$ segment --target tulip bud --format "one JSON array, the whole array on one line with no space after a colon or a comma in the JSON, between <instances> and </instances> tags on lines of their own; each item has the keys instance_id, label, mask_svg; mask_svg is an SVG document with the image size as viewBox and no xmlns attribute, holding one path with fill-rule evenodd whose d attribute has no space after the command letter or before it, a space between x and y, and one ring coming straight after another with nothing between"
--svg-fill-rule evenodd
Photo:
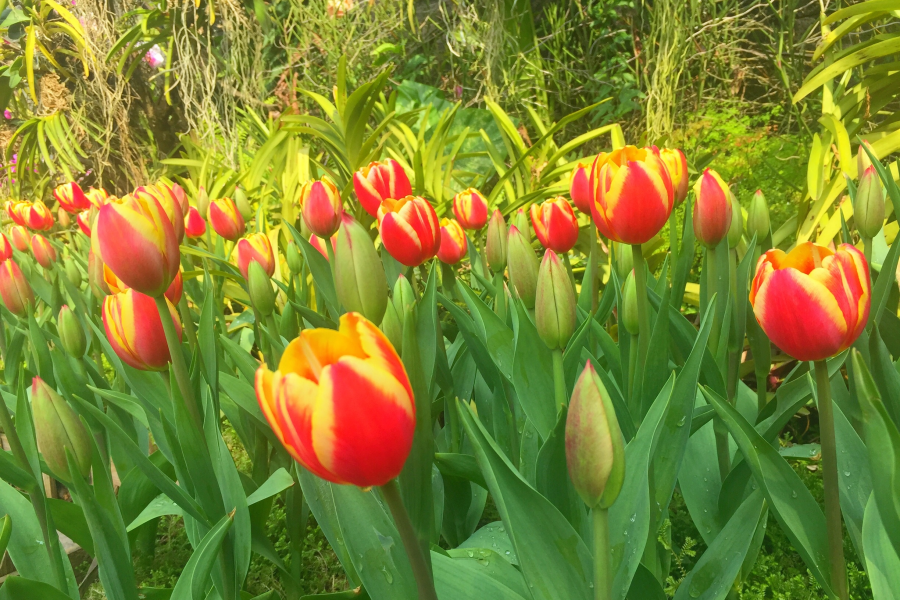
<instances>
[{"instance_id":1,"label":"tulip bud","mask_svg":"<svg viewBox=\"0 0 900 600\"><path fill-rule=\"evenodd\" d=\"M84 330L74 313L67 305L64 305L59 313L57 323L57 327L62 347L68 354L74 358L79 359L83 357L85 353L87 345Z\"/></svg>"},{"instance_id":2,"label":"tulip bud","mask_svg":"<svg viewBox=\"0 0 900 600\"><path fill-rule=\"evenodd\" d=\"M299 335L299 325L296 312L291 302L286 302L280 318L279 329L279 335L288 340L292 340Z\"/></svg>"},{"instance_id":3,"label":"tulip bud","mask_svg":"<svg viewBox=\"0 0 900 600\"><path fill-rule=\"evenodd\" d=\"M187 215L185 218L185 230L186 236L190 239L196 239L202 237L206 232L206 223L198 209L194 207L190 207Z\"/></svg>"},{"instance_id":4,"label":"tulip bud","mask_svg":"<svg viewBox=\"0 0 900 600\"><path fill-rule=\"evenodd\" d=\"M407 278L401 274L394 285L391 299L388 304L381 326L382 330L397 350L402 353L402 344L405 315L412 309L416 302L415 293Z\"/></svg>"},{"instance_id":5,"label":"tulip bud","mask_svg":"<svg viewBox=\"0 0 900 600\"><path fill-rule=\"evenodd\" d=\"M454 265L461 261L466 255L468 248L468 241L464 230L460 224L455 220L443 218L441 222L440 246L437 253L438 259L444 263L450 265Z\"/></svg>"},{"instance_id":6,"label":"tulip bud","mask_svg":"<svg viewBox=\"0 0 900 600\"><path fill-rule=\"evenodd\" d=\"M64 263L65 273L67 278L74 288L79 289L83 280L81 272L75 263L71 258L67 258Z\"/></svg>"},{"instance_id":7,"label":"tulip bud","mask_svg":"<svg viewBox=\"0 0 900 600\"><path fill-rule=\"evenodd\" d=\"M310 232L322 238L329 238L340 228L343 211L342 202L336 185L326 178L319 180L311 180L304 184L300 191L300 199L303 221Z\"/></svg>"},{"instance_id":8,"label":"tulip bud","mask_svg":"<svg viewBox=\"0 0 900 600\"><path fill-rule=\"evenodd\" d=\"M731 204L732 204L732 218L727 237L729 248L736 248L742 238L743 230L743 217L740 204L736 197L729 192Z\"/></svg>"},{"instance_id":9,"label":"tulip bud","mask_svg":"<svg viewBox=\"0 0 900 600\"><path fill-rule=\"evenodd\" d=\"M5 234L0 233L0 262L4 261L12 257L13 253L13 248Z\"/></svg>"},{"instance_id":10,"label":"tulip bud","mask_svg":"<svg viewBox=\"0 0 900 600\"><path fill-rule=\"evenodd\" d=\"M751 237L755 235L759 244L770 233L770 224L769 209L765 198L761 190L757 190L752 198L747 217L746 223L747 235Z\"/></svg>"},{"instance_id":11,"label":"tulip bud","mask_svg":"<svg viewBox=\"0 0 900 600\"><path fill-rule=\"evenodd\" d=\"M72 213L76 213L90 207L90 202L88 198L76 182L69 182L59 186L53 190L52 194L57 201L62 212L66 211Z\"/></svg>"},{"instance_id":12,"label":"tulip bud","mask_svg":"<svg viewBox=\"0 0 900 600\"><path fill-rule=\"evenodd\" d=\"M71 454L82 477L87 477L90 472L92 445L89 433L76 414L63 398L39 377L34 377L31 394L35 433L39 449L48 467L65 481L71 481L72 477L66 455L66 449Z\"/></svg>"},{"instance_id":13,"label":"tulip bud","mask_svg":"<svg viewBox=\"0 0 900 600\"><path fill-rule=\"evenodd\" d=\"M858 232L864 238L873 238L880 232L883 226L885 215L885 203L882 183L875 170L874 166L869 166L860 177L854 205L854 218Z\"/></svg>"},{"instance_id":14,"label":"tulip bud","mask_svg":"<svg viewBox=\"0 0 900 600\"><path fill-rule=\"evenodd\" d=\"M537 288L537 283L540 264L527 238L519 230L516 226L512 226L509 231L508 242L508 262L509 278L519 297L527 308L531 309L535 307L535 299Z\"/></svg>"},{"instance_id":15,"label":"tulip bud","mask_svg":"<svg viewBox=\"0 0 900 600\"><path fill-rule=\"evenodd\" d=\"M381 323L387 304L387 282L383 265L370 237L365 229L349 215L344 215L335 248L335 263L334 267L337 298L346 310L360 313L374 323Z\"/></svg>"},{"instance_id":16,"label":"tulip bud","mask_svg":"<svg viewBox=\"0 0 900 600\"><path fill-rule=\"evenodd\" d=\"M65 211L61 206L57 210L57 222L59 223L60 227L64 229L68 228L71 223L71 220L67 211Z\"/></svg>"},{"instance_id":17,"label":"tulip bud","mask_svg":"<svg viewBox=\"0 0 900 600\"><path fill-rule=\"evenodd\" d=\"M297 247L293 240L289 240L286 247L286 261L289 269L294 276L301 272L303 264L303 260Z\"/></svg>"},{"instance_id":18,"label":"tulip bud","mask_svg":"<svg viewBox=\"0 0 900 600\"><path fill-rule=\"evenodd\" d=\"M495 209L488 224L486 244L486 256L488 264L494 273L502 273L506 267L508 253L507 249L508 241L508 236L507 227L502 215L499 210Z\"/></svg>"},{"instance_id":19,"label":"tulip bud","mask_svg":"<svg viewBox=\"0 0 900 600\"><path fill-rule=\"evenodd\" d=\"M204 186L200 186L198 192L196 200L196 204L197 208L201 215L206 215L210 204L210 200Z\"/></svg>"},{"instance_id":20,"label":"tulip bud","mask_svg":"<svg viewBox=\"0 0 900 600\"><path fill-rule=\"evenodd\" d=\"M593 191L590 180L590 175L592 166L590 162L579 162L573 170L570 185L570 196L574 204L582 213L591 215L591 205L594 199L593 195Z\"/></svg>"},{"instance_id":21,"label":"tulip bud","mask_svg":"<svg viewBox=\"0 0 900 600\"><path fill-rule=\"evenodd\" d=\"M137 369L158 371L166 369L170 360L170 353L158 308L154 299L131 288L123 292L106 296L103 300L102 316L105 331L111 347L117 356L128 365ZM167 298L166 305L180 341L182 334L182 326L175 308Z\"/></svg>"},{"instance_id":22,"label":"tulip bud","mask_svg":"<svg viewBox=\"0 0 900 600\"><path fill-rule=\"evenodd\" d=\"M624 278L633 271L633 256L631 247L629 245L617 242L612 242L615 252L615 257L617 269L620 278Z\"/></svg>"},{"instance_id":23,"label":"tulip bud","mask_svg":"<svg viewBox=\"0 0 900 600\"><path fill-rule=\"evenodd\" d=\"M561 196L548 199L540 204L536 203L532 204L530 213L533 226L541 244L546 248L561 253L566 253L573 248L577 241L579 230L577 219L569 203Z\"/></svg>"},{"instance_id":24,"label":"tulip bud","mask_svg":"<svg viewBox=\"0 0 900 600\"><path fill-rule=\"evenodd\" d=\"M34 295L30 285L17 264L10 259L0 263L0 297L8 310L20 317L24 317L30 306L34 305L35 301Z\"/></svg>"},{"instance_id":25,"label":"tulip bud","mask_svg":"<svg viewBox=\"0 0 900 600\"><path fill-rule=\"evenodd\" d=\"M378 210L378 226L384 248L398 261L408 267L415 267L434 257L440 246L440 225L437 215L429 202L421 197L408 196L399 200L389 199L384 200Z\"/></svg>"},{"instance_id":26,"label":"tulip bud","mask_svg":"<svg viewBox=\"0 0 900 600\"><path fill-rule=\"evenodd\" d=\"M576 300L573 288L565 268L552 250L547 250L541 264L537 282L535 309L535 323L540 337L551 350L564 348L573 334L576 324Z\"/></svg>"},{"instance_id":27,"label":"tulip bud","mask_svg":"<svg viewBox=\"0 0 900 600\"><path fill-rule=\"evenodd\" d=\"M625 472L625 452L624 441L610 396L590 361L588 361L573 390L568 410L565 433L565 442L567 467L574 488L589 508L607 509L615 502L622 488Z\"/></svg>"},{"instance_id":28,"label":"tulip bud","mask_svg":"<svg viewBox=\"0 0 900 600\"><path fill-rule=\"evenodd\" d=\"M622 299L623 305L620 312L621 323L623 324L626 331L631 335L638 335L639 331L639 323L636 286L634 272L630 270L625 282L622 293Z\"/></svg>"},{"instance_id":29,"label":"tulip bud","mask_svg":"<svg viewBox=\"0 0 900 600\"><path fill-rule=\"evenodd\" d=\"M415 305L416 301L415 293L409 281L405 276L401 274L395 283L392 292L392 301L400 315L403 316Z\"/></svg>"},{"instance_id":30,"label":"tulip bud","mask_svg":"<svg viewBox=\"0 0 900 600\"><path fill-rule=\"evenodd\" d=\"M253 210L248 200L246 193L242 187L238 186L235 191L235 195L234 200L236 205L244 220L249 222L253 217Z\"/></svg>"},{"instance_id":31,"label":"tulip bud","mask_svg":"<svg viewBox=\"0 0 900 600\"><path fill-rule=\"evenodd\" d=\"M477 190L473 188L469 188L453 196L452 206L454 214L461 227L467 230L478 230L485 226L488 219L488 207L487 202L481 193Z\"/></svg>"},{"instance_id":32,"label":"tulip bud","mask_svg":"<svg viewBox=\"0 0 900 600\"><path fill-rule=\"evenodd\" d=\"M715 248L726 237L732 221L732 205L730 201L730 191L727 185L716 172L710 169L706 169L694 186L695 200L693 215L693 228L698 241L708 248Z\"/></svg>"},{"instance_id":33,"label":"tulip bud","mask_svg":"<svg viewBox=\"0 0 900 600\"><path fill-rule=\"evenodd\" d=\"M33 254L36 260L43 268L48 269L52 268L53 264L57 258L57 254L55 249L47 239L39 234L35 234L32 238L32 248Z\"/></svg>"},{"instance_id":34,"label":"tulip bud","mask_svg":"<svg viewBox=\"0 0 900 600\"><path fill-rule=\"evenodd\" d=\"M248 286L249 294L252 304L262 316L267 317L274 311L275 303L275 295L270 278L266 273L262 265L256 262L251 262L248 268Z\"/></svg>"},{"instance_id":35,"label":"tulip bud","mask_svg":"<svg viewBox=\"0 0 900 600\"><path fill-rule=\"evenodd\" d=\"M513 217L511 225L516 227L519 231L528 241L530 244L532 237L531 224L529 216L524 208L519 208Z\"/></svg>"},{"instance_id":36,"label":"tulip bud","mask_svg":"<svg viewBox=\"0 0 900 600\"><path fill-rule=\"evenodd\" d=\"M241 237L245 230L245 223L233 200L229 198L224 198L209 203L207 214L207 218L212 226L214 231L221 237L230 241L234 241Z\"/></svg>"},{"instance_id":37,"label":"tulip bud","mask_svg":"<svg viewBox=\"0 0 900 600\"><path fill-rule=\"evenodd\" d=\"M27 252L30 248L30 237L25 227L19 225L15 225L10 228L10 235L12 239L12 243L19 252Z\"/></svg>"},{"instance_id":38,"label":"tulip bud","mask_svg":"<svg viewBox=\"0 0 900 600\"><path fill-rule=\"evenodd\" d=\"M857 176L861 178L867 169L873 165L872 161L867 152L865 151L864 146L868 148L872 155L877 157L871 145L868 141L863 141L858 149L857 160Z\"/></svg>"}]
</instances>

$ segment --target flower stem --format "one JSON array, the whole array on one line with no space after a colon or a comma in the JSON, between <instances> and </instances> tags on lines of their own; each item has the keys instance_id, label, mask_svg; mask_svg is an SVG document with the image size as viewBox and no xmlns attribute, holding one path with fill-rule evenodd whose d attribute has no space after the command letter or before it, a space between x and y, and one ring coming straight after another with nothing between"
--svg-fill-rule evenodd
<instances>
[{"instance_id":1,"label":"flower stem","mask_svg":"<svg viewBox=\"0 0 900 600\"><path fill-rule=\"evenodd\" d=\"M590 264L586 273L590 274L591 278L590 284L591 288L591 314L592 318L596 314L599 303L599 275L598 271L599 267L599 258L600 248L598 238L600 234L596 227L591 225L592 232L591 237ZM583 280L582 285L586 284Z\"/></svg>"},{"instance_id":2,"label":"flower stem","mask_svg":"<svg viewBox=\"0 0 900 600\"><path fill-rule=\"evenodd\" d=\"M718 295L714 314L712 315L713 319L709 341L709 348L715 360L718 351L720 334L722 326L719 307L720 305L724 307L724 298ZM719 289L717 261L717 255L715 247L710 247L707 252L708 286L707 299L711 298Z\"/></svg>"},{"instance_id":3,"label":"flower stem","mask_svg":"<svg viewBox=\"0 0 900 600\"><path fill-rule=\"evenodd\" d=\"M595 600L610 600L612 596L612 581L614 575L611 570L609 540L608 510L596 506L592 511L594 546L594 566L595 570L594 583L594 594Z\"/></svg>"},{"instance_id":4,"label":"flower stem","mask_svg":"<svg viewBox=\"0 0 900 600\"><path fill-rule=\"evenodd\" d=\"M201 412L194 397L193 388L181 348L180 342L171 316L165 296L159 296L155 300L169 349L172 368L182 396L188 410L198 427L202 428L203 421Z\"/></svg>"},{"instance_id":5,"label":"flower stem","mask_svg":"<svg viewBox=\"0 0 900 600\"><path fill-rule=\"evenodd\" d=\"M631 245L635 278L639 326L638 347L638 354L635 369L635 377L643 377L644 368L649 350L649 344L651 332L650 328L647 289L647 281L645 269L645 263L640 245Z\"/></svg>"},{"instance_id":6,"label":"flower stem","mask_svg":"<svg viewBox=\"0 0 900 600\"><path fill-rule=\"evenodd\" d=\"M674 206L668 217L670 248L673 260L677 259L679 252L679 247L677 229L677 218ZM674 269L672 269L673 275L674 277Z\"/></svg>"},{"instance_id":7,"label":"flower stem","mask_svg":"<svg viewBox=\"0 0 900 600\"><path fill-rule=\"evenodd\" d=\"M872 251L872 238L866 237L862 237L864 248L864 255L867 263L871 269Z\"/></svg>"},{"instance_id":8,"label":"flower stem","mask_svg":"<svg viewBox=\"0 0 900 600\"><path fill-rule=\"evenodd\" d=\"M814 362L816 375L823 474L826 524L831 572L831 580L834 593L842 600L848 600L848 589L846 567L843 549L842 519L839 498L839 488L832 400L827 365L823 359Z\"/></svg>"},{"instance_id":9,"label":"flower stem","mask_svg":"<svg viewBox=\"0 0 900 600\"><path fill-rule=\"evenodd\" d=\"M552 351L552 359L555 399L555 403L557 410L567 404L567 399L566 386L563 362L563 354L562 350L558 348Z\"/></svg>"},{"instance_id":10,"label":"flower stem","mask_svg":"<svg viewBox=\"0 0 900 600\"><path fill-rule=\"evenodd\" d=\"M197 335L195 326L191 315L186 296L182 294L178 307L189 345L192 351L194 350L197 344Z\"/></svg>"},{"instance_id":11,"label":"flower stem","mask_svg":"<svg viewBox=\"0 0 900 600\"><path fill-rule=\"evenodd\" d=\"M419 600L437 600L433 579L407 511L403 503L397 481L394 479L380 487L381 493L390 510L407 553L416 581Z\"/></svg>"}]
</instances>

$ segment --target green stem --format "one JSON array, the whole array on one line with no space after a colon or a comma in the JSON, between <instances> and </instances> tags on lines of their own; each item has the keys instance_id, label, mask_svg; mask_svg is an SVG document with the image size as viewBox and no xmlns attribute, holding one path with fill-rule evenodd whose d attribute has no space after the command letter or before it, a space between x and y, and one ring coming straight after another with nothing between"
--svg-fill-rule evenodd
<instances>
[{"instance_id":1,"label":"green stem","mask_svg":"<svg viewBox=\"0 0 900 600\"><path fill-rule=\"evenodd\" d=\"M276 340L274 342L270 340L270 346L271 354L273 359L271 365L278 365L280 361L281 347L280 336L273 312L266 317L266 325L270 331L270 335Z\"/></svg>"},{"instance_id":2,"label":"green stem","mask_svg":"<svg viewBox=\"0 0 900 600\"><path fill-rule=\"evenodd\" d=\"M391 512L408 556L416 581L419 600L437 600L433 579L407 511L403 503L397 481L394 479L380 487L381 493Z\"/></svg>"},{"instance_id":3,"label":"green stem","mask_svg":"<svg viewBox=\"0 0 900 600\"><path fill-rule=\"evenodd\" d=\"M869 265L871 269L872 251L872 238L867 237L863 237L862 239L864 247L864 255L868 265Z\"/></svg>"},{"instance_id":4,"label":"green stem","mask_svg":"<svg viewBox=\"0 0 900 600\"><path fill-rule=\"evenodd\" d=\"M457 277L455 269L450 265L441 262L441 282L443 290L445 296L452 299L456 299L459 298L456 281Z\"/></svg>"},{"instance_id":5,"label":"green stem","mask_svg":"<svg viewBox=\"0 0 900 600\"><path fill-rule=\"evenodd\" d=\"M815 369L817 388L824 491L826 524L833 591L842 600L848 600L848 589L846 567L843 549L842 517L839 499L839 487L833 409L827 363L823 360L815 361Z\"/></svg>"},{"instance_id":6,"label":"green stem","mask_svg":"<svg viewBox=\"0 0 900 600\"><path fill-rule=\"evenodd\" d=\"M650 327L647 288L647 279L644 259L640 245L632 245L632 253L636 287L637 302L639 326L638 347L635 376L642 376L648 353L651 331Z\"/></svg>"},{"instance_id":7,"label":"green stem","mask_svg":"<svg viewBox=\"0 0 900 600\"><path fill-rule=\"evenodd\" d=\"M591 224L592 233L591 238L590 263L586 273L591 275L591 279L590 283L591 289L591 316L595 315L597 311L599 302L599 275L598 271L599 267L599 256L600 248L598 238L600 234L596 227ZM585 285L584 280L581 285Z\"/></svg>"},{"instance_id":8,"label":"green stem","mask_svg":"<svg viewBox=\"0 0 900 600\"><path fill-rule=\"evenodd\" d=\"M155 299L160 318L170 352L170 358L173 372L183 399L190 414L201 431L203 424L202 413L194 397L193 389L176 330L170 314L167 301L163 295Z\"/></svg>"},{"instance_id":9,"label":"green stem","mask_svg":"<svg viewBox=\"0 0 900 600\"><path fill-rule=\"evenodd\" d=\"M6 361L7 351L6 332L6 328L5 323L1 315L0 318L0 357L5 365Z\"/></svg>"},{"instance_id":10,"label":"green stem","mask_svg":"<svg viewBox=\"0 0 900 600\"><path fill-rule=\"evenodd\" d=\"M711 247L707 251L708 288L708 298L712 298L718 289L718 280L717 257L716 249ZM709 347L714 359L718 352L720 334L722 325L720 316L719 305L723 305L724 299L717 296L717 304L713 318L709 342Z\"/></svg>"},{"instance_id":11,"label":"green stem","mask_svg":"<svg viewBox=\"0 0 900 600\"><path fill-rule=\"evenodd\" d=\"M189 308L186 297L183 293L178 306L182 322L189 345L192 352L194 351L197 345L197 335L196 330Z\"/></svg>"},{"instance_id":12,"label":"green stem","mask_svg":"<svg viewBox=\"0 0 900 600\"><path fill-rule=\"evenodd\" d=\"M554 380L555 403L557 410L561 407L567 405L567 397L563 361L563 354L562 350L558 348L552 351L553 376Z\"/></svg>"},{"instance_id":13,"label":"green stem","mask_svg":"<svg viewBox=\"0 0 900 600\"><path fill-rule=\"evenodd\" d=\"M673 260L677 259L679 252L679 245L677 231L677 218L674 206L673 209L670 213L668 219L671 255ZM671 271L674 277L674 268Z\"/></svg>"},{"instance_id":14,"label":"green stem","mask_svg":"<svg viewBox=\"0 0 900 600\"><path fill-rule=\"evenodd\" d=\"M594 566L595 570L594 583L594 600L612 600L612 583L614 575L611 569L610 559L609 536L608 510L596 506L592 511L594 543Z\"/></svg>"},{"instance_id":15,"label":"green stem","mask_svg":"<svg viewBox=\"0 0 900 600\"><path fill-rule=\"evenodd\" d=\"M331 239L324 239L324 244L326 248L327 256L332 277L333 281L336 286L336 268L334 250L331 243Z\"/></svg>"},{"instance_id":16,"label":"green stem","mask_svg":"<svg viewBox=\"0 0 900 600\"><path fill-rule=\"evenodd\" d=\"M631 337L629 348L628 379L628 385L627 389L628 397L631 401L631 406L628 407L633 409L635 390L635 384L634 380L635 376L638 351L639 341L639 335ZM632 413L637 415L638 413Z\"/></svg>"},{"instance_id":17,"label":"green stem","mask_svg":"<svg viewBox=\"0 0 900 600\"><path fill-rule=\"evenodd\" d=\"M566 268L569 279L571 285L573 290L575 290L575 283L574 276L571 263L567 252L562 254L564 264Z\"/></svg>"},{"instance_id":18,"label":"green stem","mask_svg":"<svg viewBox=\"0 0 900 600\"><path fill-rule=\"evenodd\" d=\"M498 273L494 275L493 284L496 292L494 310L504 323L506 320L507 309L506 306L506 296L504 288L503 273Z\"/></svg>"}]
</instances>

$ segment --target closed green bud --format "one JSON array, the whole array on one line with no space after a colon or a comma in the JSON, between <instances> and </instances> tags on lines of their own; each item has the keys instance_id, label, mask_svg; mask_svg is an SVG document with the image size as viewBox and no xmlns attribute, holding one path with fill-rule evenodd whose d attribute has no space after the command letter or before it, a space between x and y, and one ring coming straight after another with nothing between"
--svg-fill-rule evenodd
<instances>
[{"instance_id":1,"label":"closed green bud","mask_svg":"<svg viewBox=\"0 0 900 600\"><path fill-rule=\"evenodd\" d=\"M730 226L727 235L728 244L729 248L736 248L741 240L743 232L743 217L740 203L734 195L729 191L730 198L732 206L732 217Z\"/></svg>"},{"instance_id":2,"label":"closed green bud","mask_svg":"<svg viewBox=\"0 0 900 600\"><path fill-rule=\"evenodd\" d=\"M64 305L60 311L57 322L57 326L61 344L67 354L74 358L79 359L83 357L85 353L87 345L84 329L72 310L68 306Z\"/></svg>"},{"instance_id":3,"label":"closed green bud","mask_svg":"<svg viewBox=\"0 0 900 600\"><path fill-rule=\"evenodd\" d=\"M860 177L854 205L854 219L857 231L864 238L874 238L882 229L885 216L885 203L883 187L874 167L870 165Z\"/></svg>"},{"instance_id":4,"label":"closed green bud","mask_svg":"<svg viewBox=\"0 0 900 600\"><path fill-rule=\"evenodd\" d=\"M416 301L414 291L407 278L401 274L395 283L392 293L392 298L387 304L386 311L380 327L398 352L402 352L403 331L405 315L412 309Z\"/></svg>"},{"instance_id":5,"label":"closed green bud","mask_svg":"<svg viewBox=\"0 0 900 600\"><path fill-rule=\"evenodd\" d=\"M383 264L366 230L350 216L345 214L341 223L334 250L335 262L334 269L337 298L346 310L357 312L374 323L381 323L388 301L388 287Z\"/></svg>"},{"instance_id":6,"label":"closed green bud","mask_svg":"<svg viewBox=\"0 0 900 600\"><path fill-rule=\"evenodd\" d=\"M234 197L233 199L238 210L246 222L253 218L253 210L249 203L247 195L242 187L238 186L235 191Z\"/></svg>"},{"instance_id":7,"label":"closed green bud","mask_svg":"<svg viewBox=\"0 0 900 600\"><path fill-rule=\"evenodd\" d=\"M622 296L623 305L620 314L622 322L626 331L631 335L637 335L639 332L639 322L637 300L636 284L633 271L629 272L623 287Z\"/></svg>"},{"instance_id":8,"label":"closed green bud","mask_svg":"<svg viewBox=\"0 0 900 600\"><path fill-rule=\"evenodd\" d=\"M416 301L415 293L408 279L401 273L395 283L392 292L392 302L401 317L415 305Z\"/></svg>"},{"instance_id":9,"label":"closed green bud","mask_svg":"<svg viewBox=\"0 0 900 600\"><path fill-rule=\"evenodd\" d=\"M31 396L35 431L39 449L46 463L53 473L68 481L72 480L66 455L66 449L73 457L81 476L86 477L90 473L92 447L89 433L76 414L63 398L39 377L34 377Z\"/></svg>"},{"instance_id":10,"label":"closed green bud","mask_svg":"<svg viewBox=\"0 0 900 600\"><path fill-rule=\"evenodd\" d=\"M619 277L624 278L633 271L633 252L630 245L617 242L611 242L614 246L616 265Z\"/></svg>"},{"instance_id":11,"label":"closed green bud","mask_svg":"<svg viewBox=\"0 0 900 600\"><path fill-rule=\"evenodd\" d=\"M204 186L200 186L198 192L196 200L196 206L201 216L205 217L207 216L210 200Z\"/></svg>"},{"instance_id":12,"label":"closed green bud","mask_svg":"<svg viewBox=\"0 0 900 600\"><path fill-rule=\"evenodd\" d=\"M757 190L752 198L747 217L746 224L747 235L752 238L755 234L758 245L768 236L770 229L770 222L769 209L765 198L761 190Z\"/></svg>"},{"instance_id":13,"label":"closed green bud","mask_svg":"<svg viewBox=\"0 0 900 600\"><path fill-rule=\"evenodd\" d=\"M857 176L861 177L869 167L871 167L873 163L869 155L864 148L865 146L875 156L874 150L868 141L863 141L858 149L857 160Z\"/></svg>"},{"instance_id":14,"label":"closed green bud","mask_svg":"<svg viewBox=\"0 0 900 600\"><path fill-rule=\"evenodd\" d=\"M566 269L553 251L547 250L541 263L537 283L535 310L535 324L541 338L551 350L565 348L574 331L576 324L576 298Z\"/></svg>"},{"instance_id":15,"label":"closed green bud","mask_svg":"<svg viewBox=\"0 0 900 600\"><path fill-rule=\"evenodd\" d=\"M280 317L279 328L279 335L287 340L294 340L299 334L299 326L298 317L292 303L287 301Z\"/></svg>"},{"instance_id":16,"label":"closed green bud","mask_svg":"<svg viewBox=\"0 0 900 600\"><path fill-rule=\"evenodd\" d=\"M303 259L294 241L289 239L285 252L287 265L292 274L297 275L302 271L303 263Z\"/></svg>"},{"instance_id":17,"label":"closed green bud","mask_svg":"<svg viewBox=\"0 0 900 600\"><path fill-rule=\"evenodd\" d=\"M529 242L530 244L532 237L531 222L528 214L524 208L519 208L516 212L513 218L512 223Z\"/></svg>"},{"instance_id":18,"label":"closed green bud","mask_svg":"<svg viewBox=\"0 0 900 600\"><path fill-rule=\"evenodd\" d=\"M273 313L275 305L275 295L270 278L262 266L257 261L252 261L248 268L248 281L249 295L252 303L255 308L262 316L267 317Z\"/></svg>"},{"instance_id":19,"label":"closed green bud","mask_svg":"<svg viewBox=\"0 0 900 600\"><path fill-rule=\"evenodd\" d=\"M589 360L573 389L566 420L565 441L567 467L574 488L589 508L607 509L615 502L623 486L625 471L625 445L610 396Z\"/></svg>"},{"instance_id":20,"label":"closed green bud","mask_svg":"<svg viewBox=\"0 0 900 600\"><path fill-rule=\"evenodd\" d=\"M402 353L403 325L397 310L392 302L388 302L384 316L381 323L381 329L398 353Z\"/></svg>"},{"instance_id":21,"label":"closed green bud","mask_svg":"<svg viewBox=\"0 0 900 600\"><path fill-rule=\"evenodd\" d=\"M80 288L82 281L82 274L74 262L71 258L66 258L64 264L65 274L70 283L76 288Z\"/></svg>"},{"instance_id":22,"label":"closed green bud","mask_svg":"<svg viewBox=\"0 0 900 600\"><path fill-rule=\"evenodd\" d=\"M540 268L540 264L530 243L524 234L515 225L509 229L508 244L508 260L509 278L517 294L527 308L531 309L535 307L538 275Z\"/></svg>"},{"instance_id":23,"label":"closed green bud","mask_svg":"<svg viewBox=\"0 0 900 600\"><path fill-rule=\"evenodd\" d=\"M486 256L488 264L494 273L502 273L506 267L508 256L508 233L506 224L500 211L495 209L488 224L486 244Z\"/></svg>"}]
</instances>

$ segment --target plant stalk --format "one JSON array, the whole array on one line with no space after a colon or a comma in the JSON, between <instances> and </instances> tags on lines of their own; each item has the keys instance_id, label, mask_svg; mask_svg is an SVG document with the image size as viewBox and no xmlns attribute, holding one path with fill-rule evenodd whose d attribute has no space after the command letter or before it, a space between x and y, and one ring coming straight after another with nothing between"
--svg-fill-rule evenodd
<instances>
[{"instance_id":1,"label":"plant stalk","mask_svg":"<svg viewBox=\"0 0 900 600\"><path fill-rule=\"evenodd\" d=\"M169 349L172 368L183 399L190 414L201 431L203 426L202 414L193 393L193 389L176 330L169 311L167 302L165 297L161 295L155 299Z\"/></svg>"},{"instance_id":2,"label":"plant stalk","mask_svg":"<svg viewBox=\"0 0 900 600\"><path fill-rule=\"evenodd\" d=\"M611 569L609 537L608 510L596 506L592 511L594 546L594 566L595 570L594 583L594 600L612 600L612 583L614 575Z\"/></svg>"},{"instance_id":3,"label":"plant stalk","mask_svg":"<svg viewBox=\"0 0 900 600\"><path fill-rule=\"evenodd\" d=\"M814 362L816 375L823 474L825 511L832 585L833 590L840 600L848 600L848 586L845 560L843 550L842 516L839 500L839 487L833 409L827 365L825 359Z\"/></svg>"},{"instance_id":4,"label":"plant stalk","mask_svg":"<svg viewBox=\"0 0 900 600\"><path fill-rule=\"evenodd\" d=\"M416 581L419 600L437 600L433 579L409 516L402 500L396 478L380 487L381 493L390 510L407 553Z\"/></svg>"},{"instance_id":5,"label":"plant stalk","mask_svg":"<svg viewBox=\"0 0 900 600\"><path fill-rule=\"evenodd\" d=\"M599 303L599 254L600 250L599 239L599 231L595 226L591 225L592 233L591 237L590 264L587 271L591 276L590 286L591 286L591 314L592 318L596 314ZM582 285L585 285L583 280Z\"/></svg>"},{"instance_id":6,"label":"plant stalk","mask_svg":"<svg viewBox=\"0 0 900 600\"><path fill-rule=\"evenodd\" d=\"M506 320L507 310L503 276L502 272L494 274L493 283L496 293L494 307L495 312L504 323Z\"/></svg>"},{"instance_id":7,"label":"plant stalk","mask_svg":"<svg viewBox=\"0 0 900 600\"><path fill-rule=\"evenodd\" d=\"M567 404L567 394L563 361L563 354L562 350L558 348L552 351L553 378L554 382L555 405L557 410Z\"/></svg>"},{"instance_id":8,"label":"plant stalk","mask_svg":"<svg viewBox=\"0 0 900 600\"><path fill-rule=\"evenodd\" d=\"M197 332L191 315L186 296L182 294L178 307L182 322L189 345L192 352L194 351L197 345Z\"/></svg>"},{"instance_id":9,"label":"plant stalk","mask_svg":"<svg viewBox=\"0 0 900 600\"><path fill-rule=\"evenodd\" d=\"M635 369L635 377L642 377L649 349L649 343L651 334L647 290L647 278L645 270L645 263L640 245L631 245L635 278L639 326L638 347L638 354Z\"/></svg>"},{"instance_id":10,"label":"plant stalk","mask_svg":"<svg viewBox=\"0 0 900 600\"><path fill-rule=\"evenodd\" d=\"M674 206L669 215L668 219L670 243L670 251L674 261L679 255L679 246L677 230L677 218ZM672 269L672 273L674 278L674 269Z\"/></svg>"},{"instance_id":11,"label":"plant stalk","mask_svg":"<svg viewBox=\"0 0 900 600\"><path fill-rule=\"evenodd\" d=\"M719 305L724 306L724 299L718 296L713 318L709 342L709 347L714 359L718 352L720 335L722 326L721 317L722 314L719 309ZM718 280L717 253L715 247L710 247L707 251L708 287L708 299L712 297L718 290Z\"/></svg>"},{"instance_id":12,"label":"plant stalk","mask_svg":"<svg viewBox=\"0 0 900 600\"><path fill-rule=\"evenodd\" d=\"M869 265L871 269L872 252L872 238L866 237L862 237L864 248L864 255L868 265Z\"/></svg>"}]
</instances>

